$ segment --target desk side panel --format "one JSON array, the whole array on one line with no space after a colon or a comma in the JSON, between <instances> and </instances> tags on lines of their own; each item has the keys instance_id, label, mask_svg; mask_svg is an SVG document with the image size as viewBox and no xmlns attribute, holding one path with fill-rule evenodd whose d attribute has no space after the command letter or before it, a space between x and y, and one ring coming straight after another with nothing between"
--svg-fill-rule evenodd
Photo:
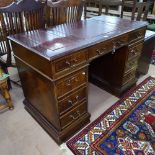
<instances>
[{"instance_id":1,"label":"desk side panel","mask_svg":"<svg viewBox=\"0 0 155 155\"><path fill-rule=\"evenodd\" d=\"M44 74L49 77L52 77L52 68L50 64L50 61L46 59L45 58L38 55L33 52L32 52L26 48L18 44L13 41L11 41L11 44L13 49L14 55L18 57L27 63L31 66L35 68L37 70L38 70Z\"/></svg>"},{"instance_id":2,"label":"desk side panel","mask_svg":"<svg viewBox=\"0 0 155 155\"><path fill-rule=\"evenodd\" d=\"M142 75L140 74L144 75L148 73L149 67L151 60L151 56L152 58L153 51L155 48L155 35L153 36L150 38L149 38L144 41L144 47L142 51L142 53L140 57L140 59L138 65L138 75Z\"/></svg>"},{"instance_id":3,"label":"desk side panel","mask_svg":"<svg viewBox=\"0 0 155 155\"><path fill-rule=\"evenodd\" d=\"M58 111L56 103L56 99L54 89L54 83L44 77L43 76L32 69L30 68L25 64L17 58L16 57L17 68L18 66L19 75L21 80L22 86L24 93L25 98L36 110L42 114L42 116L46 118L55 128L59 129L59 121L57 116Z\"/></svg>"}]
</instances>

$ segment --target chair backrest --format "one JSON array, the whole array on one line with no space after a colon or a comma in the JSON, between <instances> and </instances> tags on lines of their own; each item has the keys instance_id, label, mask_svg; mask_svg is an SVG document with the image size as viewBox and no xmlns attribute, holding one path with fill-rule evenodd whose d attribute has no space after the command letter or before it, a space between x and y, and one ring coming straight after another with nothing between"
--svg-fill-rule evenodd
<instances>
[{"instance_id":1,"label":"chair backrest","mask_svg":"<svg viewBox=\"0 0 155 155\"><path fill-rule=\"evenodd\" d=\"M7 60L8 64L11 63L11 51L10 44L7 38L7 36L18 33L36 29L41 28L43 28L45 24L44 25L43 14L44 4L41 3L41 2L33 0L18 0L17 3L14 2L11 4L9 6L0 8L0 55L8 54Z\"/></svg>"},{"instance_id":2,"label":"chair backrest","mask_svg":"<svg viewBox=\"0 0 155 155\"><path fill-rule=\"evenodd\" d=\"M43 10L44 8L42 3L38 1L32 0L20 0L16 3L14 2L10 5L6 7L0 8L0 14L2 17L3 24L6 26L10 33L8 34L15 34L23 31L27 31L36 29L40 28L44 26Z\"/></svg>"},{"instance_id":3,"label":"chair backrest","mask_svg":"<svg viewBox=\"0 0 155 155\"><path fill-rule=\"evenodd\" d=\"M102 0L87 0L85 1L84 12L84 16L85 18L89 18L94 16L98 16L102 14Z\"/></svg>"},{"instance_id":4,"label":"chair backrest","mask_svg":"<svg viewBox=\"0 0 155 155\"><path fill-rule=\"evenodd\" d=\"M136 7L134 8L133 15L133 20L138 20L136 21L145 20L147 19L147 17L149 10L150 6L150 2L149 1L147 2L140 2L136 3ZM137 11L137 15L136 17L136 13Z\"/></svg>"},{"instance_id":5,"label":"chair backrest","mask_svg":"<svg viewBox=\"0 0 155 155\"><path fill-rule=\"evenodd\" d=\"M48 11L48 13L47 17L50 18L46 20L49 21L48 25L51 26L52 26L64 23L68 23L75 22L81 20L82 12L83 12L84 2L83 0L60 0L56 2L51 1L53 0L48 0L47 3L48 9L47 7Z\"/></svg>"},{"instance_id":6,"label":"chair backrest","mask_svg":"<svg viewBox=\"0 0 155 155\"><path fill-rule=\"evenodd\" d=\"M146 20L149 10L151 3L151 1L149 0L145 0L145 2L139 2L136 0L131 1L131 0L130 1L128 0L127 1L125 0L124 3L124 7L130 8L131 13L132 11L131 16L131 20L135 20L139 21L142 20Z\"/></svg>"},{"instance_id":7,"label":"chair backrest","mask_svg":"<svg viewBox=\"0 0 155 155\"><path fill-rule=\"evenodd\" d=\"M153 7L152 14L155 15L155 2L154 0Z\"/></svg>"},{"instance_id":8,"label":"chair backrest","mask_svg":"<svg viewBox=\"0 0 155 155\"><path fill-rule=\"evenodd\" d=\"M122 13L124 17L125 12L124 14L124 11L127 12L127 17L130 18L130 16L132 21L134 18L134 14L136 3L139 1L135 0L124 0L124 4L122 10L123 13Z\"/></svg>"},{"instance_id":9,"label":"chair backrest","mask_svg":"<svg viewBox=\"0 0 155 155\"><path fill-rule=\"evenodd\" d=\"M122 12L123 14L122 9L124 4L124 0L102 0L102 6L104 9L105 10L102 9L102 13L108 15L106 14L112 15L116 15L122 17ZM112 9L111 8L111 7L115 7L117 10L116 11Z\"/></svg>"}]
</instances>

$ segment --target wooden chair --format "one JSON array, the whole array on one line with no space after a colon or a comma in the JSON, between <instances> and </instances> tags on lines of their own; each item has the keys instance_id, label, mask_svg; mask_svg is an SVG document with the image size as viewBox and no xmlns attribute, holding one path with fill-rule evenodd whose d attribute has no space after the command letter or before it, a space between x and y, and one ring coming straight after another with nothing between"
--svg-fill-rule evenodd
<instances>
[{"instance_id":1,"label":"wooden chair","mask_svg":"<svg viewBox=\"0 0 155 155\"><path fill-rule=\"evenodd\" d=\"M124 1L123 12L124 10L124 8L127 7L131 9L131 20L137 20L135 21L145 20L147 19L148 11L149 13L150 3L151 5L150 0L148 0L144 2L139 2L136 0L132 0L134 1ZM124 13L123 14L124 16Z\"/></svg>"},{"instance_id":2,"label":"wooden chair","mask_svg":"<svg viewBox=\"0 0 155 155\"><path fill-rule=\"evenodd\" d=\"M84 2L83 0L62 0L55 2L50 1L52 0L48 0L47 3L48 8L47 8L48 13L47 17L48 17L47 21L49 21L48 26L52 26L64 23L68 23L75 22L81 20L82 12L83 12Z\"/></svg>"},{"instance_id":3,"label":"wooden chair","mask_svg":"<svg viewBox=\"0 0 155 155\"><path fill-rule=\"evenodd\" d=\"M101 0L86 0L84 8L84 16L85 18L89 18L94 16L98 16L102 14L102 4Z\"/></svg>"},{"instance_id":4,"label":"wooden chair","mask_svg":"<svg viewBox=\"0 0 155 155\"><path fill-rule=\"evenodd\" d=\"M13 61L12 50L10 43L7 38L7 36L18 33L25 32L36 29L41 28L43 28L45 24L44 25L44 20L43 16L44 6L41 2L33 0L21 0L23 1L18 1L18 3L13 2L12 4L6 7L4 7L0 8L0 62L2 66L6 73L7 71L7 67L15 67L15 62Z\"/></svg>"},{"instance_id":5,"label":"wooden chair","mask_svg":"<svg viewBox=\"0 0 155 155\"><path fill-rule=\"evenodd\" d=\"M140 2L136 3L136 7L135 5L132 17L133 20L136 19L136 21L144 20L144 22L147 18L147 17L149 10L150 5L149 1L147 2ZM137 16L135 15L136 13L137 11Z\"/></svg>"},{"instance_id":6,"label":"wooden chair","mask_svg":"<svg viewBox=\"0 0 155 155\"><path fill-rule=\"evenodd\" d=\"M122 8L124 0L87 0L86 2L85 17L88 18L86 17L91 17L95 15L99 15L104 14L109 15L113 15L122 17L122 13L121 9L119 11L119 7L120 8ZM114 8L116 9L111 9Z\"/></svg>"},{"instance_id":7,"label":"wooden chair","mask_svg":"<svg viewBox=\"0 0 155 155\"><path fill-rule=\"evenodd\" d=\"M8 89L7 81L8 75L3 73L1 67L0 70L0 92L1 96L0 99L2 100L2 98L1 98L2 96L5 101L5 104L4 102L3 104L1 100L0 103L0 110L3 110L7 108L12 109L14 108L11 98L11 96Z\"/></svg>"},{"instance_id":8,"label":"wooden chair","mask_svg":"<svg viewBox=\"0 0 155 155\"><path fill-rule=\"evenodd\" d=\"M133 17L134 15L134 7L135 7L137 2L139 1L135 0L124 0L124 4L122 9L123 13L123 18L125 16L132 20L135 18Z\"/></svg>"},{"instance_id":9,"label":"wooden chair","mask_svg":"<svg viewBox=\"0 0 155 155\"><path fill-rule=\"evenodd\" d=\"M147 28L148 30L155 31L155 3L154 1L153 8L153 13L152 11L153 14L148 18L147 19L149 22L150 23Z\"/></svg>"},{"instance_id":10,"label":"wooden chair","mask_svg":"<svg viewBox=\"0 0 155 155\"><path fill-rule=\"evenodd\" d=\"M13 2L15 0L0 0L0 7L4 7L7 6Z\"/></svg>"},{"instance_id":11,"label":"wooden chair","mask_svg":"<svg viewBox=\"0 0 155 155\"><path fill-rule=\"evenodd\" d=\"M102 13L108 15L113 15L122 17L123 15L122 9L124 4L124 0L102 0L102 4L103 10L102 8ZM116 10L112 9L112 7L115 7Z\"/></svg>"}]
</instances>

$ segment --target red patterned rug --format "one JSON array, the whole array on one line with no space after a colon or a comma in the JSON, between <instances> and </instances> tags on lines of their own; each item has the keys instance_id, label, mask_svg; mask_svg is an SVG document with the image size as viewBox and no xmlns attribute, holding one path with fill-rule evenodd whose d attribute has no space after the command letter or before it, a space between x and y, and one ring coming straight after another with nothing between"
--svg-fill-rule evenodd
<instances>
[{"instance_id":1,"label":"red patterned rug","mask_svg":"<svg viewBox=\"0 0 155 155\"><path fill-rule=\"evenodd\" d=\"M125 95L122 99L117 102L92 123L91 123L84 129L78 134L67 142L67 145L70 149L75 155L155 155L155 78L149 77L140 84Z\"/></svg>"}]
</instances>

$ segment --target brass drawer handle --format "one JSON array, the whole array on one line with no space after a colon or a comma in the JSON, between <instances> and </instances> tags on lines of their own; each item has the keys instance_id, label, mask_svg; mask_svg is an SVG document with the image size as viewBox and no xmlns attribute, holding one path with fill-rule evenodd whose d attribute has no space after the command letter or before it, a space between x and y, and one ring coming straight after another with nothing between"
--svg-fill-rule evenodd
<instances>
[{"instance_id":1,"label":"brass drawer handle","mask_svg":"<svg viewBox=\"0 0 155 155\"><path fill-rule=\"evenodd\" d=\"M77 114L80 116L81 115L79 110L78 112L77 110Z\"/></svg>"},{"instance_id":2,"label":"brass drawer handle","mask_svg":"<svg viewBox=\"0 0 155 155\"><path fill-rule=\"evenodd\" d=\"M124 41L118 41L116 42L116 46L120 47L118 46L123 46L124 45Z\"/></svg>"},{"instance_id":3,"label":"brass drawer handle","mask_svg":"<svg viewBox=\"0 0 155 155\"><path fill-rule=\"evenodd\" d=\"M137 54L137 50L132 49L131 52L132 54L136 55Z\"/></svg>"},{"instance_id":4,"label":"brass drawer handle","mask_svg":"<svg viewBox=\"0 0 155 155\"><path fill-rule=\"evenodd\" d=\"M106 48L103 48L101 50L103 54L106 50Z\"/></svg>"},{"instance_id":5,"label":"brass drawer handle","mask_svg":"<svg viewBox=\"0 0 155 155\"><path fill-rule=\"evenodd\" d=\"M74 81L77 82L79 81L78 78L73 78Z\"/></svg>"},{"instance_id":6,"label":"brass drawer handle","mask_svg":"<svg viewBox=\"0 0 155 155\"><path fill-rule=\"evenodd\" d=\"M71 80L68 80L66 83L67 86L71 86Z\"/></svg>"},{"instance_id":7,"label":"brass drawer handle","mask_svg":"<svg viewBox=\"0 0 155 155\"><path fill-rule=\"evenodd\" d=\"M81 113L80 115L80 111L76 111L75 114L78 116L70 115L70 117L74 120L75 120L80 117Z\"/></svg>"},{"instance_id":8,"label":"brass drawer handle","mask_svg":"<svg viewBox=\"0 0 155 155\"><path fill-rule=\"evenodd\" d=\"M65 63L69 66L71 66L71 63L70 62L66 60Z\"/></svg>"},{"instance_id":9,"label":"brass drawer handle","mask_svg":"<svg viewBox=\"0 0 155 155\"><path fill-rule=\"evenodd\" d=\"M129 68L129 69L137 64L134 62L130 62L129 64L128 62L127 68Z\"/></svg>"},{"instance_id":10,"label":"brass drawer handle","mask_svg":"<svg viewBox=\"0 0 155 155\"><path fill-rule=\"evenodd\" d=\"M97 49L96 51L98 55L101 55L102 54L101 50Z\"/></svg>"},{"instance_id":11,"label":"brass drawer handle","mask_svg":"<svg viewBox=\"0 0 155 155\"><path fill-rule=\"evenodd\" d=\"M76 100L74 104L78 103L79 101L79 97L78 94L75 98Z\"/></svg>"},{"instance_id":12,"label":"brass drawer handle","mask_svg":"<svg viewBox=\"0 0 155 155\"><path fill-rule=\"evenodd\" d=\"M136 35L137 38L139 38L139 32L137 32Z\"/></svg>"},{"instance_id":13,"label":"brass drawer handle","mask_svg":"<svg viewBox=\"0 0 155 155\"><path fill-rule=\"evenodd\" d=\"M113 55L116 51L116 45L115 44L113 46L112 53Z\"/></svg>"},{"instance_id":14,"label":"brass drawer handle","mask_svg":"<svg viewBox=\"0 0 155 155\"><path fill-rule=\"evenodd\" d=\"M78 58L77 60L76 58L72 60L75 64L76 63L78 62Z\"/></svg>"},{"instance_id":15,"label":"brass drawer handle","mask_svg":"<svg viewBox=\"0 0 155 155\"><path fill-rule=\"evenodd\" d=\"M77 76L71 78L68 80L66 80L66 86L71 86L72 82L72 81L77 82L79 81L78 76L79 78L79 75L75 75ZM81 72L83 73L81 74L85 76L86 74L86 72Z\"/></svg>"},{"instance_id":16,"label":"brass drawer handle","mask_svg":"<svg viewBox=\"0 0 155 155\"><path fill-rule=\"evenodd\" d=\"M68 100L68 103L72 105L76 104L79 100L79 96L78 95L75 97L76 101L74 103L72 100Z\"/></svg>"},{"instance_id":17,"label":"brass drawer handle","mask_svg":"<svg viewBox=\"0 0 155 155\"><path fill-rule=\"evenodd\" d=\"M76 77L72 77L71 79L67 80L66 84L67 86L71 86L72 82L72 81L77 82L80 80Z\"/></svg>"},{"instance_id":18,"label":"brass drawer handle","mask_svg":"<svg viewBox=\"0 0 155 155\"><path fill-rule=\"evenodd\" d=\"M143 36L141 32L137 32L136 35L137 39L138 38L144 37Z\"/></svg>"},{"instance_id":19,"label":"brass drawer handle","mask_svg":"<svg viewBox=\"0 0 155 155\"><path fill-rule=\"evenodd\" d=\"M104 53L106 49L107 48L102 48L101 50L97 49L96 51L98 55L100 55Z\"/></svg>"},{"instance_id":20,"label":"brass drawer handle","mask_svg":"<svg viewBox=\"0 0 155 155\"><path fill-rule=\"evenodd\" d=\"M77 59L73 59L72 62L72 63L71 67L75 67L77 62L79 61Z\"/></svg>"},{"instance_id":21,"label":"brass drawer handle","mask_svg":"<svg viewBox=\"0 0 155 155\"><path fill-rule=\"evenodd\" d=\"M117 48L126 44L125 43L123 40L119 40L117 41L113 41L113 47Z\"/></svg>"},{"instance_id":22,"label":"brass drawer handle","mask_svg":"<svg viewBox=\"0 0 155 155\"><path fill-rule=\"evenodd\" d=\"M69 67L73 67L76 65L75 63L77 63L78 61L77 59L73 59L73 60L71 60L71 62L67 60L65 62ZM72 63L71 63L72 62Z\"/></svg>"},{"instance_id":23,"label":"brass drawer handle","mask_svg":"<svg viewBox=\"0 0 155 155\"><path fill-rule=\"evenodd\" d=\"M77 94L76 99L78 103L79 100L79 96Z\"/></svg>"},{"instance_id":24,"label":"brass drawer handle","mask_svg":"<svg viewBox=\"0 0 155 155\"><path fill-rule=\"evenodd\" d=\"M130 64L129 62L129 67L131 67L136 63L132 62Z\"/></svg>"},{"instance_id":25,"label":"brass drawer handle","mask_svg":"<svg viewBox=\"0 0 155 155\"><path fill-rule=\"evenodd\" d=\"M68 103L72 105L73 105L73 101L72 100L68 100Z\"/></svg>"}]
</instances>

